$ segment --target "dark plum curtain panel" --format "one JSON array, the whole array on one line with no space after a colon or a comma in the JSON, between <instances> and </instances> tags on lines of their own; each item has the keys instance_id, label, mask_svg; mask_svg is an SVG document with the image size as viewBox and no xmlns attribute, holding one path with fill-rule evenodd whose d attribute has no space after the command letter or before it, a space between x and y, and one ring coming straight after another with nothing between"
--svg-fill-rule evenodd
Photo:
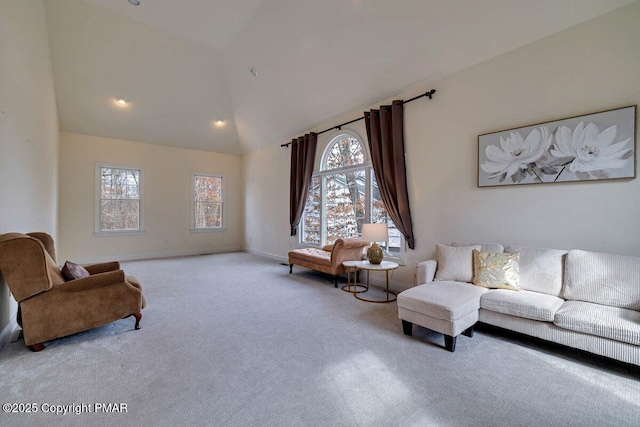
<instances>
[{"instance_id":1,"label":"dark plum curtain panel","mask_svg":"<svg viewBox=\"0 0 640 427\"><path fill-rule=\"evenodd\" d=\"M372 158L373 167L381 198L390 217L398 229L404 236L410 249L415 249L415 240L412 225L407 186L403 128L403 100L394 100L391 106L381 106L379 110L373 110L364 113L369 148Z\"/></svg>"},{"instance_id":2,"label":"dark plum curtain panel","mask_svg":"<svg viewBox=\"0 0 640 427\"><path fill-rule=\"evenodd\" d=\"M291 143L291 161L290 184L290 216L291 236L296 235L296 231L302 216L308 195L313 171L317 141L317 133L310 133L296 139L293 139Z\"/></svg>"}]
</instances>

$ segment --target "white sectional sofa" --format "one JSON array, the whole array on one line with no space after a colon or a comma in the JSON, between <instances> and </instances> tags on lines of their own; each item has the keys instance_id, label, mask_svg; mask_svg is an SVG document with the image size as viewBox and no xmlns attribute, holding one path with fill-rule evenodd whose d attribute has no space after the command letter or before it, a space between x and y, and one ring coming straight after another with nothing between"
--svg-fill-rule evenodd
<instances>
[{"instance_id":1,"label":"white sectional sofa","mask_svg":"<svg viewBox=\"0 0 640 427\"><path fill-rule=\"evenodd\" d=\"M580 250L559 250L510 246L505 248L496 244L454 243L446 248L456 247L469 252L470 260L464 258L463 267L451 266L451 260L440 260L450 263L446 268L459 276L469 269L467 261L472 263L472 249L491 252L519 253L519 290L489 289L470 284L467 276L461 281L437 274L442 266L436 261L426 261L418 264L418 286L398 294L398 311L406 335L410 335L413 323L445 334L445 342L448 349L454 352L456 336L461 333L471 336L473 324L478 321L640 366L640 257L591 252Z\"/></svg>"}]
</instances>

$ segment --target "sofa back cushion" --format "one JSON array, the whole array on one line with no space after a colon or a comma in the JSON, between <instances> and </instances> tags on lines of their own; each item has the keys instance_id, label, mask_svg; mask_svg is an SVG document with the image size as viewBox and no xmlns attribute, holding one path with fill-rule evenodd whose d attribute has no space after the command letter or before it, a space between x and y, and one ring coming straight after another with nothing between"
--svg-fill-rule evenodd
<instances>
[{"instance_id":1,"label":"sofa back cushion","mask_svg":"<svg viewBox=\"0 0 640 427\"><path fill-rule=\"evenodd\" d=\"M577 250L571 250L567 258L567 267L564 299L582 301L598 304L640 311L640 257L609 254Z\"/></svg>"},{"instance_id":2,"label":"sofa back cushion","mask_svg":"<svg viewBox=\"0 0 640 427\"><path fill-rule=\"evenodd\" d=\"M452 242L450 246L457 247L464 247L480 245L481 247L480 251L485 252L500 253L504 252L504 247L497 243L482 243L460 242Z\"/></svg>"},{"instance_id":3,"label":"sofa back cushion","mask_svg":"<svg viewBox=\"0 0 640 427\"><path fill-rule=\"evenodd\" d=\"M520 253L519 261L520 275L520 281L519 286L523 289L547 294L555 296L560 296L562 292L564 261L567 251L554 249L536 248L513 246L508 246L504 251L510 253Z\"/></svg>"}]
</instances>

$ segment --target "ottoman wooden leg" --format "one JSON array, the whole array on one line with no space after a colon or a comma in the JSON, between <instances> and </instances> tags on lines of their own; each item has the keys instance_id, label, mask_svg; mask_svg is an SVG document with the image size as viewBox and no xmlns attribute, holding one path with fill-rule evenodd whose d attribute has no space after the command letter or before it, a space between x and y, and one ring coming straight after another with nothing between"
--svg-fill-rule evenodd
<instances>
[{"instance_id":1,"label":"ottoman wooden leg","mask_svg":"<svg viewBox=\"0 0 640 427\"><path fill-rule=\"evenodd\" d=\"M473 326L469 327L469 328L462 332L462 334L468 337L472 338L474 333Z\"/></svg>"},{"instance_id":2,"label":"ottoman wooden leg","mask_svg":"<svg viewBox=\"0 0 640 427\"><path fill-rule=\"evenodd\" d=\"M448 335L444 335L445 345L445 347L448 351L453 352L455 351L457 337L453 337Z\"/></svg>"},{"instance_id":3,"label":"ottoman wooden leg","mask_svg":"<svg viewBox=\"0 0 640 427\"><path fill-rule=\"evenodd\" d=\"M408 336L412 336L412 323L405 320L402 320L402 325L404 334Z\"/></svg>"}]
</instances>

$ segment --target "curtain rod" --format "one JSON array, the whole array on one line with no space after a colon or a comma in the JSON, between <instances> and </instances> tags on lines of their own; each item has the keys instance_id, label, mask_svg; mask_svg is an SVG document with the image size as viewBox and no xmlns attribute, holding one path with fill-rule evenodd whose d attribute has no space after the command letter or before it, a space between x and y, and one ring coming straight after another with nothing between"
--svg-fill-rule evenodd
<instances>
[{"instance_id":1,"label":"curtain rod","mask_svg":"<svg viewBox=\"0 0 640 427\"><path fill-rule=\"evenodd\" d=\"M316 133L318 135L328 132L332 130L341 130L341 126L342 127L347 125L364 119L364 116L357 118L352 120L332 127ZM424 97L428 97L430 100L437 90L433 89L423 94L414 97L402 102L405 104ZM291 145L291 141L290 143L281 144L281 147L287 147Z\"/></svg>"}]
</instances>

